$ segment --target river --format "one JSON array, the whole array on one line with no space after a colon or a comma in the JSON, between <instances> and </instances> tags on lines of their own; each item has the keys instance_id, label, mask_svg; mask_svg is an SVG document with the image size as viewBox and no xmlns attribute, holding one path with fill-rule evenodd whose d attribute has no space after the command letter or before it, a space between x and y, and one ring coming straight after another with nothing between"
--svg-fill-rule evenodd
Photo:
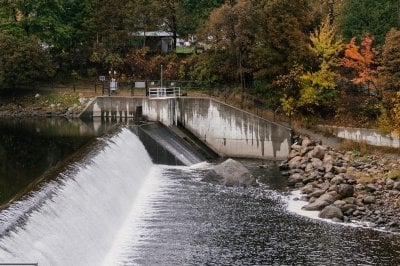
<instances>
[{"instance_id":1,"label":"river","mask_svg":"<svg viewBox=\"0 0 400 266\"><path fill-rule=\"evenodd\" d=\"M258 179L261 185L256 188L232 188L209 184L201 181L212 164L203 162L188 166L159 164L148 152L149 148L144 145L136 131L129 127L123 126L106 134L92 135L61 159L70 158L66 166L56 168L52 177L44 179L35 187L0 211L0 263L37 263L41 265L396 265L400 264L400 236L368 229L324 222L299 215L288 210L288 193L285 180L278 171L277 162L242 160ZM2 182L2 190L7 191L3 184L13 187L12 178L7 177L7 182ZM53 128L52 141L58 138ZM40 127L41 133L47 127ZM71 158L71 154L80 154Z\"/></svg>"}]
</instances>

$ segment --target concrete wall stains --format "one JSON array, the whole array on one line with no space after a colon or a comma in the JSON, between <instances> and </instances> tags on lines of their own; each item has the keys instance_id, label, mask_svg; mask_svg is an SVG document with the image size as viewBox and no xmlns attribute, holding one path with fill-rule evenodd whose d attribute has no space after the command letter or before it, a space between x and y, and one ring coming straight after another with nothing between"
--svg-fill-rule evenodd
<instances>
[{"instance_id":1,"label":"concrete wall stains","mask_svg":"<svg viewBox=\"0 0 400 266\"><path fill-rule=\"evenodd\" d=\"M287 157L291 143L291 129L256 116L220 102L207 98L180 98L178 111L179 109L178 121L189 130L210 147L223 156L242 157L265 158L283 159Z\"/></svg>"},{"instance_id":2,"label":"concrete wall stains","mask_svg":"<svg viewBox=\"0 0 400 266\"><path fill-rule=\"evenodd\" d=\"M331 126L320 125L317 127L321 130L329 132L336 136L340 138L352 140L358 142L364 142L370 145L396 148L400 148L400 137L390 133L388 134L382 134L377 131L372 129L360 128L343 127Z\"/></svg>"},{"instance_id":3,"label":"concrete wall stains","mask_svg":"<svg viewBox=\"0 0 400 266\"><path fill-rule=\"evenodd\" d=\"M151 99L140 97L97 97L87 108L81 115L82 118L105 117L110 117L118 121L128 117L134 117L137 106L142 106L143 114L148 120L159 121L168 126L180 123L221 156L254 158L275 159L285 159L288 155L291 144L291 129L248 113L218 101L213 100L209 98L191 98L187 97L177 98Z\"/></svg>"},{"instance_id":4,"label":"concrete wall stains","mask_svg":"<svg viewBox=\"0 0 400 266\"><path fill-rule=\"evenodd\" d=\"M175 110L176 100L172 98L160 99L149 99L145 97L97 97L93 102L89 104L87 108L81 113L80 118L107 117L117 121L127 118L131 118L135 116L137 107L142 107L143 116L152 121L158 121L167 126L169 126L176 123L176 112Z\"/></svg>"}]
</instances>

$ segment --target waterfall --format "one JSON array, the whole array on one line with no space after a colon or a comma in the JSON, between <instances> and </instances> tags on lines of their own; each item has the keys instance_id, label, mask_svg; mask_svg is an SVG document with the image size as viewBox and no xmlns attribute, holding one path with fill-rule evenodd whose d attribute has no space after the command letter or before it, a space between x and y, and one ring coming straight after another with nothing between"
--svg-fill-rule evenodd
<instances>
[{"instance_id":1,"label":"waterfall","mask_svg":"<svg viewBox=\"0 0 400 266\"><path fill-rule=\"evenodd\" d=\"M7 209L0 212L0 263L37 263L41 265L101 265L112 248L120 229L142 197L137 195L143 193L142 188L151 189L152 184L157 184L155 180L160 173L158 169L152 162L143 145L136 135L127 129L122 129L117 134L105 141L105 145L84 162L79 162L73 165L71 170L61 173L57 179L48 183L24 199L13 204Z\"/></svg>"}]
</instances>

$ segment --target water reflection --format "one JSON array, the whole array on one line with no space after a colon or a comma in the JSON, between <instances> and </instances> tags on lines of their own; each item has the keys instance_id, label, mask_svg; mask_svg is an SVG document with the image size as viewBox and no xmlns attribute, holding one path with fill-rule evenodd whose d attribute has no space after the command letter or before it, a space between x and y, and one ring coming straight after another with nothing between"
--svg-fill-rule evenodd
<instances>
[{"instance_id":1,"label":"water reflection","mask_svg":"<svg viewBox=\"0 0 400 266\"><path fill-rule=\"evenodd\" d=\"M101 129L96 131L92 130L90 124L84 123L78 120L69 121L65 119L22 119L0 119L0 205L5 203L31 185L42 175L51 170L70 155L87 143L96 136L105 131Z\"/></svg>"}]
</instances>

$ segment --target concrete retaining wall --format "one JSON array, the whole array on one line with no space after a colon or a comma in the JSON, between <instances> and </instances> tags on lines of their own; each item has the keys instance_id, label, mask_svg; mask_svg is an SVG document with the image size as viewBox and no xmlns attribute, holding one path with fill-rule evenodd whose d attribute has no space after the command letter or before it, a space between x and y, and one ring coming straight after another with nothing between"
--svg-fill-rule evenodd
<instances>
[{"instance_id":1,"label":"concrete retaining wall","mask_svg":"<svg viewBox=\"0 0 400 266\"><path fill-rule=\"evenodd\" d=\"M142 106L142 113L148 120L160 122L167 126L169 126L176 123L176 99L172 98L156 99L151 99L144 97L113 97L101 96L103 97L98 97L92 102L88 106L81 114L80 118L84 119L96 117L108 117L117 121L127 118L131 118L135 116L137 107Z\"/></svg>"},{"instance_id":2,"label":"concrete retaining wall","mask_svg":"<svg viewBox=\"0 0 400 266\"><path fill-rule=\"evenodd\" d=\"M286 159L290 149L291 143L291 129L248 113L218 101L213 100L209 98L188 98L184 97L180 98L153 99L134 97L97 97L81 115L82 118L103 117L111 117L117 120L127 117L134 117L137 106L142 106L143 114L148 120L159 121L168 126L180 123L221 156L272 159Z\"/></svg>"},{"instance_id":3,"label":"concrete retaining wall","mask_svg":"<svg viewBox=\"0 0 400 266\"><path fill-rule=\"evenodd\" d=\"M370 145L396 148L400 148L400 140L399 136L396 136L392 134L387 134L385 135L378 132L376 130L363 128L356 128L344 127L330 126L320 125L317 127L321 130L327 131L340 138L347 139L359 142L364 142Z\"/></svg>"},{"instance_id":4,"label":"concrete retaining wall","mask_svg":"<svg viewBox=\"0 0 400 266\"><path fill-rule=\"evenodd\" d=\"M291 129L261 118L252 114L214 100L207 98L180 98L178 119L183 125L211 148L218 152L220 155L238 157L286 159L291 145Z\"/></svg>"}]
</instances>

